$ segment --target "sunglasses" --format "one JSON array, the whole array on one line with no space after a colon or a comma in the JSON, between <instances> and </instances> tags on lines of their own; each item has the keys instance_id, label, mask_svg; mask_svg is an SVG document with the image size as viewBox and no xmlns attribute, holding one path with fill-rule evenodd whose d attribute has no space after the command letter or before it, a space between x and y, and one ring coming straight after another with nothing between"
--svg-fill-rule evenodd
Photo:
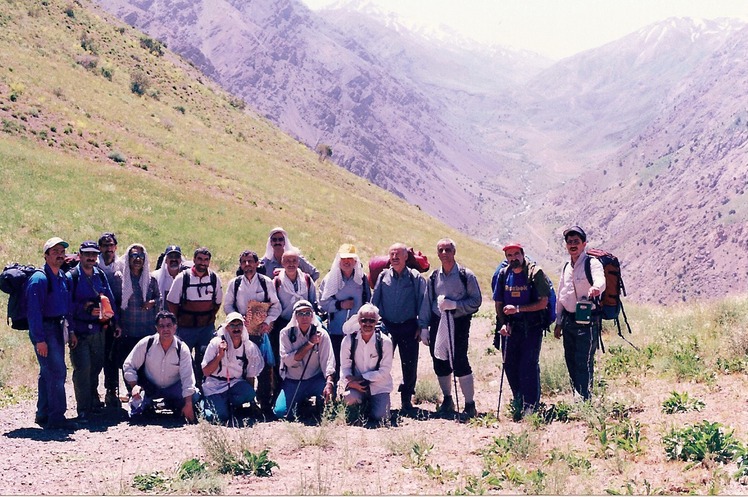
<instances>
[{"instance_id":1,"label":"sunglasses","mask_svg":"<svg viewBox=\"0 0 748 497\"><path fill-rule=\"evenodd\" d=\"M283 242L285 240L284 237L271 237L271 242Z\"/></svg>"},{"instance_id":2,"label":"sunglasses","mask_svg":"<svg viewBox=\"0 0 748 497\"><path fill-rule=\"evenodd\" d=\"M360 318L359 321L362 324L375 324L377 323L377 319L371 318Z\"/></svg>"},{"instance_id":3,"label":"sunglasses","mask_svg":"<svg viewBox=\"0 0 748 497\"><path fill-rule=\"evenodd\" d=\"M129 256L130 259L143 259L145 258L145 254L141 253L133 253L129 254Z\"/></svg>"},{"instance_id":4,"label":"sunglasses","mask_svg":"<svg viewBox=\"0 0 748 497\"><path fill-rule=\"evenodd\" d=\"M308 317L312 316L312 311L298 311L295 314L297 315L295 316Z\"/></svg>"}]
</instances>

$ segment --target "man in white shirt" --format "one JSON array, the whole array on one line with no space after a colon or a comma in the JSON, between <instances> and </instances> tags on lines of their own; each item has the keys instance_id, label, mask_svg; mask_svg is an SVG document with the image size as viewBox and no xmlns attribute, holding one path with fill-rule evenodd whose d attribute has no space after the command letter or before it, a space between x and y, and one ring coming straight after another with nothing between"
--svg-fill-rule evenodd
<instances>
[{"instance_id":1,"label":"man in white shirt","mask_svg":"<svg viewBox=\"0 0 748 497\"><path fill-rule=\"evenodd\" d=\"M272 279L257 272L259 258L257 253L247 249L239 257L240 268L243 274L229 281L223 301L223 307L226 314L237 312L246 318L249 302L265 302L270 304L266 317L258 330L260 334L250 334L249 339L260 348L265 338L269 341L272 353L269 357L264 355L265 367L257 377L257 400L266 419L274 419L273 404L278 395L280 380L279 374L275 372L279 363L279 332L273 333L274 323L281 314L282 308L278 298L276 288Z\"/></svg>"},{"instance_id":2,"label":"man in white shirt","mask_svg":"<svg viewBox=\"0 0 748 497\"><path fill-rule=\"evenodd\" d=\"M123 367L124 378L131 390L131 417L136 417L152 407L154 399L163 398L165 405L177 413L181 413L188 422L195 422L194 406L200 396L196 392L195 381L190 352L185 343L176 338L177 320L173 314L167 311L157 313L156 320L157 334L145 337L135 346L125 360Z\"/></svg>"},{"instance_id":3,"label":"man in white shirt","mask_svg":"<svg viewBox=\"0 0 748 497\"><path fill-rule=\"evenodd\" d=\"M386 422L389 416L390 404L390 394L393 389L393 380L391 374L393 358L393 348L391 339L376 328L380 318L378 308L372 304L368 303L361 306L358 313L349 319L358 323L355 332L344 336L341 348L341 376L345 390L344 399L348 406L362 404L365 400L369 406L369 419L376 424Z\"/></svg>"},{"instance_id":4,"label":"man in white shirt","mask_svg":"<svg viewBox=\"0 0 748 497\"><path fill-rule=\"evenodd\" d=\"M599 260L589 257L585 251L587 236L580 226L573 226L563 232L570 261L565 264L562 271L557 294L557 317L553 335L558 339L563 336L565 360L575 394L586 400L590 398L593 381L594 358L600 331L600 314L595 312L586 318L576 311L578 307L582 308L605 291L606 285L603 267ZM593 281L588 281L586 268L587 264Z\"/></svg>"},{"instance_id":5,"label":"man in white shirt","mask_svg":"<svg viewBox=\"0 0 748 497\"><path fill-rule=\"evenodd\" d=\"M167 305L170 312L177 316L178 329L177 336L184 341L189 348L195 355L194 365L197 384L202 384L202 369L200 365L205 349L210 341L215 335L215 318L223 297L221 282L216 273L209 269L212 255L206 247L201 247L195 250L193 260L193 267L184 270L177 275L167 296Z\"/></svg>"}]
</instances>

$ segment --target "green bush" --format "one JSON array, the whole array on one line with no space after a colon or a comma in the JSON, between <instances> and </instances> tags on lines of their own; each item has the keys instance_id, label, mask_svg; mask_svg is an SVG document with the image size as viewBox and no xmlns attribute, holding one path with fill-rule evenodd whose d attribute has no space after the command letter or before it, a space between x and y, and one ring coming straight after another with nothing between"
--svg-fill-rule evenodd
<instances>
[{"instance_id":1,"label":"green bush","mask_svg":"<svg viewBox=\"0 0 748 497\"><path fill-rule=\"evenodd\" d=\"M692 399L687 392L681 393L674 391L670 395L662 404L662 412L666 414L672 414L681 412L696 411L700 411L705 407L705 403L698 399Z\"/></svg>"},{"instance_id":2,"label":"green bush","mask_svg":"<svg viewBox=\"0 0 748 497\"><path fill-rule=\"evenodd\" d=\"M743 444L733 436L734 430L727 430L721 423L704 420L699 424L688 426L682 429L672 429L663 438L663 443L668 459L672 460L695 461L702 461L708 457L717 462L728 462L744 452Z\"/></svg>"}]
</instances>

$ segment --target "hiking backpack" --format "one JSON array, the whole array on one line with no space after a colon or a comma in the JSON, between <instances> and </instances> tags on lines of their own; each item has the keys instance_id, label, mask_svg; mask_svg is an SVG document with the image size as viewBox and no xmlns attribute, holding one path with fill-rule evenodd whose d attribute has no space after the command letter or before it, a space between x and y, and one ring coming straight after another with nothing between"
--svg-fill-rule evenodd
<instances>
[{"instance_id":1,"label":"hiking backpack","mask_svg":"<svg viewBox=\"0 0 748 497\"><path fill-rule=\"evenodd\" d=\"M548 302L546 308L542 312L541 328L548 332L555 321L557 316L556 309L557 298L553 283L549 276L544 271L543 273L550 290L548 297ZM506 273L509 267L509 262L505 259L497 268L492 281L492 289L501 288L501 293L503 293L506 280ZM528 285L530 289L531 298L537 298L533 282L535 274L536 266L535 262L526 257L526 263L528 267Z\"/></svg>"},{"instance_id":2,"label":"hiking backpack","mask_svg":"<svg viewBox=\"0 0 748 497\"><path fill-rule=\"evenodd\" d=\"M368 279L370 288L374 288L379 275L382 271L390 266L389 256L372 256L369 261L369 274ZM408 250L408 257L406 263L406 267L418 270L421 273L427 272L430 268L430 264L426 255L424 255L421 251L417 251L411 246Z\"/></svg>"},{"instance_id":3,"label":"hiking backpack","mask_svg":"<svg viewBox=\"0 0 748 497\"><path fill-rule=\"evenodd\" d=\"M606 251L599 249L586 249L588 257L585 261L585 274L589 283L592 285L593 281L590 264L593 257L599 260L604 270L606 284L606 288L600 297L600 306L602 319L609 320L613 320L617 327L619 336L623 337L619 318L619 314L623 315L625 324L630 335L632 331L623 307L621 296L626 296L625 286L621 274L620 261L616 256Z\"/></svg>"},{"instance_id":4,"label":"hiking backpack","mask_svg":"<svg viewBox=\"0 0 748 497\"><path fill-rule=\"evenodd\" d=\"M41 268L37 268L32 265L25 265L15 262L5 266L0 276L0 290L9 295L6 323L10 325L12 329L19 330L29 330L29 325L27 315L26 288L31 275L38 271L45 271ZM52 284L51 279L47 276L47 294L51 293L52 289Z\"/></svg>"},{"instance_id":5,"label":"hiking backpack","mask_svg":"<svg viewBox=\"0 0 748 497\"><path fill-rule=\"evenodd\" d=\"M376 351L377 349L378 359L375 368L378 371L383 357L383 341L381 328L378 325L375 329ZM355 352L357 347L358 339L358 332L350 334L351 340L350 355L351 365L351 369L352 373L355 372Z\"/></svg>"}]
</instances>

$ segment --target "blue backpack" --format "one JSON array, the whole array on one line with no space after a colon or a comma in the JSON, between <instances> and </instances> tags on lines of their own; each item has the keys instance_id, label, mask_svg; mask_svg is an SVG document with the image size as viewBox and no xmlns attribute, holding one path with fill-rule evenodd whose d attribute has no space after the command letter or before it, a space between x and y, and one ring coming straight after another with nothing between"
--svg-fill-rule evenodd
<instances>
[{"instance_id":1,"label":"blue backpack","mask_svg":"<svg viewBox=\"0 0 748 497\"><path fill-rule=\"evenodd\" d=\"M544 271L545 278L550 290L548 298L548 302L545 310L543 311L541 325L544 330L548 331L555 321L557 316L556 311L556 306L557 298L553 283ZM497 286L503 289L505 285L507 268L509 267L509 262L505 259L498 266L493 276L491 285L494 293L495 293ZM536 267L535 262L526 257L526 262L528 266L528 282L530 289L531 298L537 298L533 283Z\"/></svg>"},{"instance_id":2,"label":"blue backpack","mask_svg":"<svg viewBox=\"0 0 748 497\"><path fill-rule=\"evenodd\" d=\"M12 329L21 330L29 330L29 325L27 315L26 288L31 275L38 271L44 270L31 265L25 265L18 263L12 263L4 267L0 277L0 290L9 295L8 304L7 322ZM52 290L51 279L48 275L47 280L47 291L49 294Z\"/></svg>"}]
</instances>

